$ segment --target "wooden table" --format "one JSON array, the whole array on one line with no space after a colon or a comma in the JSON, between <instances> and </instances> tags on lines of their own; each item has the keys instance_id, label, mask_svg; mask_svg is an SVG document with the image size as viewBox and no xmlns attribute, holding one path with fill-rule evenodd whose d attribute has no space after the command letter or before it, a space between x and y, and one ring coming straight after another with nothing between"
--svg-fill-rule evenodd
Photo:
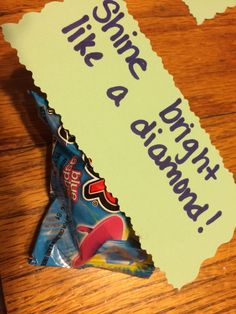
<instances>
[{"instance_id":1,"label":"wooden table","mask_svg":"<svg viewBox=\"0 0 236 314\"><path fill-rule=\"evenodd\" d=\"M97 269L78 270L37 267L29 266L27 260L37 228L48 205L48 194L50 167L51 137L49 132L39 120L31 97L27 95L27 90L33 86L31 75L19 63L15 51L4 41L1 34L0 49L0 100L1 110L0 114L1 126L1 186L0 215L1 219L0 232L0 261L2 284L8 313L90 313L160 313L236 313L236 233L231 241L219 247L215 256L204 262L196 280L178 291L168 284L164 274L157 269L151 278L147 280L109 271ZM209 133L214 144L220 152L227 168L236 175L236 74L236 8L232 8L199 26L196 25L194 18L190 15L186 6L181 0L127 0L128 8L140 24L141 30L150 38L154 49L163 59L164 65L174 77L176 84L190 103L192 109L201 119L202 125ZM39 0L0 0L0 24L7 22L17 22L25 12L40 10L47 1Z\"/></svg>"}]
</instances>

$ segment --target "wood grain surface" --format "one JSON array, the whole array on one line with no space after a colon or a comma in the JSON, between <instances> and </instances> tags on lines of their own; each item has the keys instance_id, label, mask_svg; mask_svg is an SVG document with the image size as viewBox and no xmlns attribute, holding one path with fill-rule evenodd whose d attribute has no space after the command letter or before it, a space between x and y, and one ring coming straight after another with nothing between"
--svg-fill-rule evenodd
<instances>
[{"instance_id":1,"label":"wood grain surface","mask_svg":"<svg viewBox=\"0 0 236 314\"><path fill-rule=\"evenodd\" d=\"M38 118L33 102L27 92L33 85L31 74L20 65L15 51L10 48L9 44L5 43L1 33L0 46L0 100L1 110L0 115L1 131L0 154L1 161L0 206L0 270L7 313L27 314L32 313L97 313L149 313L236 313L236 233L230 242L219 247L215 256L204 262L195 281L185 286L179 291L167 283L164 273L157 269L150 279L141 279L118 273L97 269L77 270L28 266L27 261L37 229L48 205L48 197L50 166L51 135ZM228 169L233 172L236 180L236 12L236 8L227 9L225 13L217 15L215 19L206 21L203 25L197 26L193 17L189 14L187 6L180 0L127 0L129 10L139 22L141 29L151 40L153 48L163 59L164 65L174 77L176 84L190 103L192 110L200 117L202 125L210 135L213 143L219 150ZM0 0L0 24L7 22L17 22L25 12L39 11L47 1L39 0Z\"/></svg>"}]
</instances>

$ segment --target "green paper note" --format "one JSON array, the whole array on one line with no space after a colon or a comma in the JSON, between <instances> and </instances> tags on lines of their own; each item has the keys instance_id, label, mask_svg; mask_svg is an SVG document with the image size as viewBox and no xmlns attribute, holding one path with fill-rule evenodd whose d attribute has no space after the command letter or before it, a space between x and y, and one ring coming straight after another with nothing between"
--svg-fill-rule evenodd
<instances>
[{"instance_id":1,"label":"green paper note","mask_svg":"<svg viewBox=\"0 0 236 314\"><path fill-rule=\"evenodd\" d=\"M18 52L20 62L32 71L35 82L47 95L50 105L61 115L64 125L76 138L80 147L93 161L94 169L105 179L108 190L118 197L121 209L130 217L143 247L152 255L155 265L165 272L169 282L179 288L195 278L203 261L214 254L218 246L232 237L236 220L236 188L232 174L225 169L219 153L212 145L208 134L201 128L198 118L190 109L187 101L175 85L172 77L164 68L161 60L152 49L149 40L141 33L137 23L128 12L124 1L106 0L67 0L62 3L54 2L49 4L39 13L27 13L18 24L4 24L3 29L5 38Z\"/></svg>"},{"instance_id":2,"label":"green paper note","mask_svg":"<svg viewBox=\"0 0 236 314\"><path fill-rule=\"evenodd\" d=\"M210 19L214 17L217 13L223 13L227 8L228 7L232 7L236 5L236 0L183 0L189 7L189 9L192 15L196 18L197 24L199 24L203 23L205 19Z\"/></svg>"}]
</instances>

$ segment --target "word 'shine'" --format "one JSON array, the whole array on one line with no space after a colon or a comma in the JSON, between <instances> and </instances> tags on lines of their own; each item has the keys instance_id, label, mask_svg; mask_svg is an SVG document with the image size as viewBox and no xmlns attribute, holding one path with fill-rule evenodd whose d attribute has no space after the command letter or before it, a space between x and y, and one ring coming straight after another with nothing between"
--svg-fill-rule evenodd
<instances>
[{"instance_id":1,"label":"word 'shine'","mask_svg":"<svg viewBox=\"0 0 236 314\"><path fill-rule=\"evenodd\" d=\"M103 9L96 6L93 10L92 15L95 21L102 24L101 30L105 33L108 33L113 46L116 50L118 55L125 55L125 61L133 78L139 79L139 73L147 70L147 61L140 57L140 50L132 41L129 34L125 33L124 26L120 23L125 16L124 12L120 12L120 6L116 1L110 0L103 0ZM84 15L83 17L63 28L61 33L70 35L67 39L70 42L75 43L74 50L80 53L80 54L84 59L85 64L90 67L93 67L95 62L103 58L103 53L95 50L96 42L95 44L96 34L92 30L92 25L90 23L90 18L88 15ZM135 31L133 31L131 36L135 37L139 34Z\"/></svg>"}]
</instances>

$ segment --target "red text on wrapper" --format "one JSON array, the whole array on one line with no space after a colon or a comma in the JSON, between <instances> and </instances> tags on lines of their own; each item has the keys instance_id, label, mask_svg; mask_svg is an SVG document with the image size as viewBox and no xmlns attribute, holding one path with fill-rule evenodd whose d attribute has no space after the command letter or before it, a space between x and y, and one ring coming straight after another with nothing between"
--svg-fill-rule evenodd
<instances>
[{"instance_id":1,"label":"red text on wrapper","mask_svg":"<svg viewBox=\"0 0 236 314\"><path fill-rule=\"evenodd\" d=\"M63 170L63 181L67 191L67 193L70 198L73 202L76 202L78 199L78 189L81 184L80 182L81 172L77 170L73 169L75 165L77 162L77 157L75 156L74 155L64 167Z\"/></svg>"}]
</instances>

